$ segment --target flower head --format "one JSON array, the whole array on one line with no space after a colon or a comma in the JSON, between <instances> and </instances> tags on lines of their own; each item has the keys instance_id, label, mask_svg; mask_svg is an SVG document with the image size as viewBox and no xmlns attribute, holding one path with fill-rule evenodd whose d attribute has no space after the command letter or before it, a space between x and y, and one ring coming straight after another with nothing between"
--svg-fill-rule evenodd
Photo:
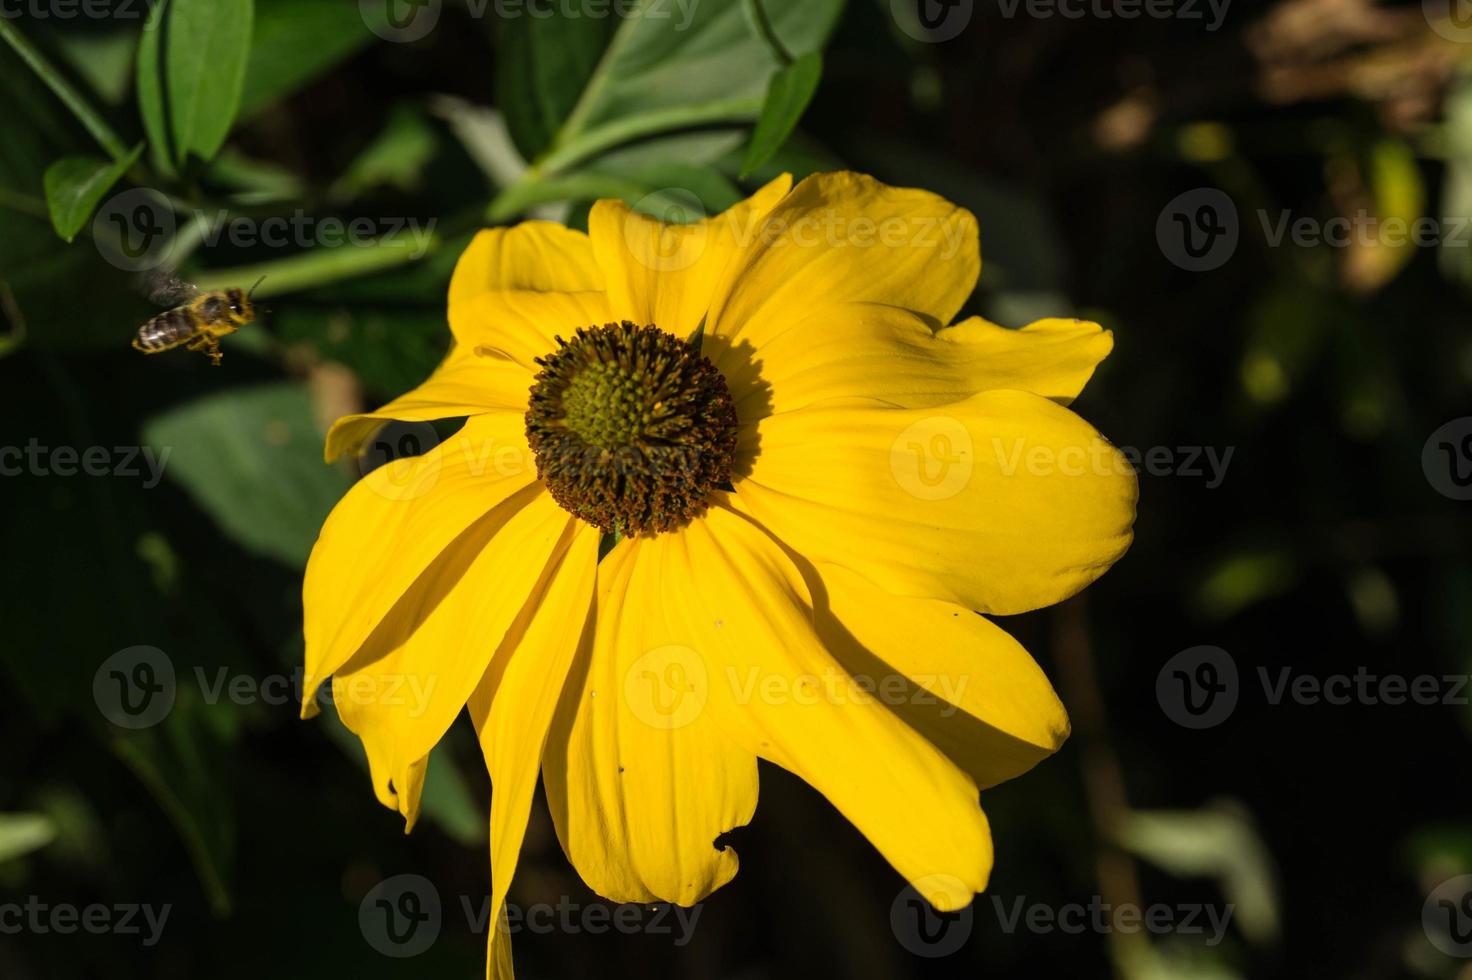
<instances>
[{"instance_id":1,"label":"flower head","mask_svg":"<svg viewBox=\"0 0 1472 980\"><path fill-rule=\"evenodd\" d=\"M950 325L976 283L980 262L973 216L934 195L844 173L775 182L714 220L670 226L605 200L591 210L588 235L540 221L480 233L460 260L449 289L452 353L423 385L375 412L340 420L328 435L328 458L357 450L385 420L468 418L462 430L422 457L375 470L353 487L327 520L306 572L307 699L330 674L341 719L365 742L378 798L414 822L429 752L467 703L490 769L493 915L499 922L540 771L563 849L592 889L615 901L695 903L736 874L737 855L716 840L754 815L759 757L792 771L823 793L939 909L959 909L986 885L994 854L978 791L1023 772L1056 749L1069 732L1065 710L1029 654L984 615L1017 613L1067 599L1103 573L1129 547L1137 489L1131 467L1099 434L1067 408L1112 345L1094 323L1050 319L1013 331L974 318ZM509 942L492 929L490 970L510 974Z\"/></svg>"}]
</instances>

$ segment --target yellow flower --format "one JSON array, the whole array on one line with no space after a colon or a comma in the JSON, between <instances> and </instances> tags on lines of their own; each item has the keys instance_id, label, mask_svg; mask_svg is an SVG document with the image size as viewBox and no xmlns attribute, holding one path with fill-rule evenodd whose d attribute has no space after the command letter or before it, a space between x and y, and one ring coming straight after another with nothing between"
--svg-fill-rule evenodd
<instances>
[{"instance_id":1,"label":"yellow flower","mask_svg":"<svg viewBox=\"0 0 1472 980\"><path fill-rule=\"evenodd\" d=\"M448 291L453 351L424 385L375 412L338 421L328 436L328 459L357 450L384 421L469 417L462 430L425 455L377 469L346 494L326 522L307 569L304 591L308 700L329 674L341 719L364 741L378 798L414 823L429 752L468 703L491 777L492 922L500 921L540 769L561 845L589 887L612 901L696 903L737 873L737 854L714 841L754 816L759 757L795 773L825 795L939 909L956 910L986 886L994 854L978 791L1023 772L1057 749L1068 733L1067 715L1042 672L1015 640L981 614L1015 614L1058 602L1086 587L1124 553L1130 543L1137 483L1124 458L1068 408L1113 342L1095 323L1050 319L1013 331L974 318L948 326L974 288L980 266L975 218L937 196L842 173L775 181L719 218L669 226L608 200L592 208L588 235L541 221L481 232L458 263ZM510 976L509 942L491 929L491 971Z\"/></svg>"}]
</instances>

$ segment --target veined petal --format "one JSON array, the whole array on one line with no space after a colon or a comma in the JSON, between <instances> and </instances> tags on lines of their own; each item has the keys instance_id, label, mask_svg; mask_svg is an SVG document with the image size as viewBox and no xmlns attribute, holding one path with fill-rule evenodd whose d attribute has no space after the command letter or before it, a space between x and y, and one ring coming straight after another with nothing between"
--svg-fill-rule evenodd
<instances>
[{"instance_id":1,"label":"veined petal","mask_svg":"<svg viewBox=\"0 0 1472 980\"><path fill-rule=\"evenodd\" d=\"M457 345L424 383L375 411L346 416L337 420L328 432L324 453L327 463L347 454L357 454L386 421L430 421L510 411L524 412L532 379L531 374L522 366L508 360L477 355L472 349Z\"/></svg>"},{"instance_id":2,"label":"veined petal","mask_svg":"<svg viewBox=\"0 0 1472 980\"><path fill-rule=\"evenodd\" d=\"M922 408L960 401L980 391L1001 388L1030 391L1064 404L1076 397L1113 345L1112 334L1087 321L1056 319L1039 321L1016 331L975 318L936 332L917 314L896 307L870 303L843 303L813 308L787 330L770 339L745 362L725 357L725 368L736 373L730 381L743 422L804 407L829 399L868 397L903 407Z\"/></svg>"},{"instance_id":3,"label":"veined petal","mask_svg":"<svg viewBox=\"0 0 1472 980\"><path fill-rule=\"evenodd\" d=\"M925 883L927 896L943 911L960 908L986 886L993 858L989 828L973 780L926 739L873 697L824 647L814 627L810 593L798 568L763 529L730 509L724 499L681 532L655 539L668 556L661 572L672 621L664 642L686 647L686 674L708 673L709 710L737 742L804 779L832 802L909 881Z\"/></svg>"},{"instance_id":4,"label":"veined petal","mask_svg":"<svg viewBox=\"0 0 1472 980\"><path fill-rule=\"evenodd\" d=\"M677 337L688 338L700 325L713 302L731 259L749 242L765 215L790 191L792 178L784 173L746 200L713 218L687 224L668 224L633 210L621 201L605 200L596 202L589 215L589 234L598 263L605 275L609 300L619 319L628 319L640 325L654 324Z\"/></svg>"},{"instance_id":5,"label":"veined petal","mask_svg":"<svg viewBox=\"0 0 1472 980\"><path fill-rule=\"evenodd\" d=\"M867 678L884 703L964 769L985 789L1025 772L1059 748L1070 732L1067 714L1046 676L1025 649L1000 627L968 609L937 600L896 596L879 589L857 574L835 565L824 564L803 569L814 590L816 625L826 647L852 676Z\"/></svg>"},{"instance_id":6,"label":"veined petal","mask_svg":"<svg viewBox=\"0 0 1472 980\"><path fill-rule=\"evenodd\" d=\"M755 352L814 307L846 302L887 304L917 313L933 328L950 323L973 290L979 274L980 258L976 221L970 213L927 191L890 187L859 173L837 173L808 176L772 209L740 254L729 265L709 316L708 332L728 339L729 345Z\"/></svg>"},{"instance_id":7,"label":"veined petal","mask_svg":"<svg viewBox=\"0 0 1472 980\"><path fill-rule=\"evenodd\" d=\"M557 350L557 336L571 337L577 328L604 324L615 318L604 292L538 292L526 290L483 291L468 299L451 302L448 319L458 344L485 356L511 361L524 369L520 398L524 407L534 372L538 370L535 359Z\"/></svg>"},{"instance_id":8,"label":"veined petal","mask_svg":"<svg viewBox=\"0 0 1472 980\"><path fill-rule=\"evenodd\" d=\"M692 666L688 637L672 619L681 594L670 576L686 573L671 561L679 534L624 540L598 567L597 631L590 649L584 650L553 725L543 761L547 797L564 851L592 890L613 901L694 904L735 876L739 861L733 849L715 845L716 837L751 820L757 800L757 765L751 752L732 743L703 709L705 692L701 678L684 672Z\"/></svg>"},{"instance_id":9,"label":"veined petal","mask_svg":"<svg viewBox=\"0 0 1472 980\"><path fill-rule=\"evenodd\" d=\"M523 290L543 292L583 292L604 290L602 273L593 258L592 248L586 235L553 222L527 221L512 227L486 229L477 234L458 261L450 282L449 304L453 306L489 291Z\"/></svg>"},{"instance_id":10,"label":"veined petal","mask_svg":"<svg viewBox=\"0 0 1472 980\"><path fill-rule=\"evenodd\" d=\"M812 561L839 563L894 594L942 599L981 612L1009 615L1056 603L1083 589L1122 556L1131 542L1137 490L1135 472L1119 452L1077 415L1036 393L993 389L957 403L923 409L816 407L770 417L758 423L737 489L744 507L780 540Z\"/></svg>"},{"instance_id":11,"label":"veined petal","mask_svg":"<svg viewBox=\"0 0 1472 980\"><path fill-rule=\"evenodd\" d=\"M459 432L423 456L393 462L375 469L351 488L326 519L307 564L303 588L305 648L304 718L316 713L314 695L320 683L354 656L425 571L455 542L470 533L469 547L478 546L484 533L470 530L503 501L536 482L535 462L524 438L524 422L520 413L500 412L471 418Z\"/></svg>"},{"instance_id":12,"label":"veined petal","mask_svg":"<svg viewBox=\"0 0 1472 980\"><path fill-rule=\"evenodd\" d=\"M387 806L398 809L412 828L419 803L412 776L467 702L530 601L547 588L554 569L575 538L580 525L537 486L506 500L454 545L417 580L360 650L333 675L333 696L342 722L364 741L377 796Z\"/></svg>"},{"instance_id":13,"label":"veined petal","mask_svg":"<svg viewBox=\"0 0 1472 980\"><path fill-rule=\"evenodd\" d=\"M500 927L508 890L517 867L548 730L576 653L591 627L599 535L590 525L576 525L572 542L510 630L468 703L492 782L490 825L492 901L488 918L488 978L511 980L510 934Z\"/></svg>"}]
</instances>

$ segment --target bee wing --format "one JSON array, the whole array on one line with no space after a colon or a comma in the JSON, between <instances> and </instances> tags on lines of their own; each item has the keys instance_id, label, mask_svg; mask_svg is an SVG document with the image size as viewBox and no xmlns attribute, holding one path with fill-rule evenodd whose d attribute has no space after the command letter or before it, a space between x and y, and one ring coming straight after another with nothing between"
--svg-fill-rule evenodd
<instances>
[{"instance_id":1,"label":"bee wing","mask_svg":"<svg viewBox=\"0 0 1472 980\"><path fill-rule=\"evenodd\" d=\"M202 294L197 287L169 273L156 270L139 275L137 282L137 289L152 302L161 306L175 306L188 302Z\"/></svg>"}]
</instances>

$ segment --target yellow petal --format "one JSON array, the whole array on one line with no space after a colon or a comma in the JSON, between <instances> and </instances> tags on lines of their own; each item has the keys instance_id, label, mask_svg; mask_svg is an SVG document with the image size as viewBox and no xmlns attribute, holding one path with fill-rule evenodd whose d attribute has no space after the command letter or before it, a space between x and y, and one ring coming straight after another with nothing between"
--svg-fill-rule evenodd
<instances>
[{"instance_id":1,"label":"yellow petal","mask_svg":"<svg viewBox=\"0 0 1472 980\"><path fill-rule=\"evenodd\" d=\"M753 753L732 743L703 710L705 689L700 678L682 673L690 666L689 637L673 624L674 608L681 600L672 554L678 547L679 534L666 534L650 539L626 539L599 566L596 638L584 653L555 720L543 763L547 797L564 850L586 883L598 894L619 902L665 901L690 906L733 877L739 864L733 848L716 846L716 837L751 820L757 797L757 767Z\"/></svg>"},{"instance_id":2,"label":"yellow petal","mask_svg":"<svg viewBox=\"0 0 1472 980\"><path fill-rule=\"evenodd\" d=\"M513 227L485 229L477 234L458 261L450 282L449 303L453 306L488 291L523 290L545 292L571 292L602 291L602 274L593 258L591 246L586 235L556 223L541 221L527 221Z\"/></svg>"},{"instance_id":3,"label":"yellow petal","mask_svg":"<svg viewBox=\"0 0 1472 980\"><path fill-rule=\"evenodd\" d=\"M1022 646L997 625L970 610L941 601L893 596L840 566L825 564L804 569L816 597L816 623L823 642L850 674L866 679L881 701L965 769L984 789L1026 772L1061 746L1069 732L1068 716L1046 676Z\"/></svg>"},{"instance_id":4,"label":"yellow petal","mask_svg":"<svg viewBox=\"0 0 1472 980\"><path fill-rule=\"evenodd\" d=\"M468 702L492 783L490 828L492 899L488 920L488 976L501 980L511 980L510 934L499 928L522 846L548 729L585 631L591 629L599 534L592 526L578 524L567 551L529 602L497 651L491 667Z\"/></svg>"},{"instance_id":5,"label":"yellow petal","mask_svg":"<svg viewBox=\"0 0 1472 980\"><path fill-rule=\"evenodd\" d=\"M991 835L972 779L922 736L865 690L824 647L813 625L810 593L799 570L767 532L720 503L679 533L653 539L664 555L659 567L670 621L665 632L648 637L686 648L685 675L706 674L710 693L707 708L738 743L801 777L831 801L910 882L925 882L927 895L944 911L961 907L986 886L992 862Z\"/></svg>"},{"instance_id":6,"label":"yellow petal","mask_svg":"<svg viewBox=\"0 0 1472 980\"><path fill-rule=\"evenodd\" d=\"M919 314L932 328L949 324L973 290L981 267L976 222L973 215L928 191L889 187L858 173L832 173L807 177L773 208L729 268L710 313L708 332L739 346L758 349L816 305L852 302L892 305Z\"/></svg>"},{"instance_id":7,"label":"yellow petal","mask_svg":"<svg viewBox=\"0 0 1472 980\"><path fill-rule=\"evenodd\" d=\"M411 827L417 815L418 797L411 777L466 704L491 665L494 652L513 631L523 610L548 584L553 570L581 527L540 488L529 488L496 507L474 530L455 542L413 585L355 655L333 674L333 694L339 717L365 744L376 794L385 805L398 810Z\"/></svg>"},{"instance_id":8,"label":"yellow petal","mask_svg":"<svg viewBox=\"0 0 1472 980\"><path fill-rule=\"evenodd\" d=\"M480 541L487 529L470 530L504 500L536 483L535 462L524 438L524 423L521 414L502 412L471 418L460 431L427 454L378 467L352 487L327 518L307 564L303 589L306 670L303 703L304 718L315 714L314 693L323 680L352 657L421 575L459 539L468 534Z\"/></svg>"},{"instance_id":9,"label":"yellow petal","mask_svg":"<svg viewBox=\"0 0 1472 980\"><path fill-rule=\"evenodd\" d=\"M524 366L506 359L480 355L466 346L455 346L431 376L424 383L374 412L351 415L338 419L328 432L324 456L329 463L345 454L361 452L363 447L387 420L425 421L472 416L499 411L524 412L533 378Z\"/></svg>"},{"instance_id":10,"label":"yellow petal","mask_svg":"<svg viewBox=\"0 0 1472 980\"><path fill-rule=\"evenodd\" d=\"M520 391L521 405L525 405L531 376L539 369L534 360L556 350L558 336L570 339L578 328L604 324L614 319L605 294L601 292L546 293L523 290L482 292L468 299L452 302L449 308L449 321L458 345L484 355L511 361L525 369L525 381Z\"/></svg>"},{"instance_id":11,"label":"yellow petal","mask_svg":"<svg viewBox=\"0 0 1472 980\"><path fill-rule=\"evenodd\" d=\"M762 219L791 189L791 177L783 174L749 198L716 217L687 224L668 224L633 210L620 201L597 201L589 215L589 234L599 264L606 277L609 300L619 319L629 319L641 325L655 324L667 332L686 339L699 327L733 256L752 238Z\"/></svg>"},{"instance_id":12,"label":"yellow petal","mask_svg":"<svg viewBox=\"0 0 1472 980\"><path fill-rule=\"evenodd\" d=\"M731 357L724 366L740 373L730 380L741 418L747 421L837 398L869 397L904 407L928 407L960 401L981 390L1008 388L1030 391L1065 404L1078 395L1100 361L1112 350L1112 335L1092 322L1059 319L1043 320L1016 331L974 318L936 333L919 315L894 307L871 303L846 303L815 307L761 347L744 365Z\"/></svg>"},{"instance_id":13,"label":"yellow petal","mask_svg":"<svg viewBox=\"0 0 1472 980\"><path fill-rule=\"evenodd\" d=\"M756 456L738 462L749 477L736 483L743 505L778 538L808 559L843 565L894 594L943 599L983 613L1012 614L1056 603L1083 589L1125 553L1131 540L1137 490L1136 475L1121 454L1080 417L1037 394L995 389L937 408L816 407L763 419L748 442Z\"/></svg>"}]
</instances>

